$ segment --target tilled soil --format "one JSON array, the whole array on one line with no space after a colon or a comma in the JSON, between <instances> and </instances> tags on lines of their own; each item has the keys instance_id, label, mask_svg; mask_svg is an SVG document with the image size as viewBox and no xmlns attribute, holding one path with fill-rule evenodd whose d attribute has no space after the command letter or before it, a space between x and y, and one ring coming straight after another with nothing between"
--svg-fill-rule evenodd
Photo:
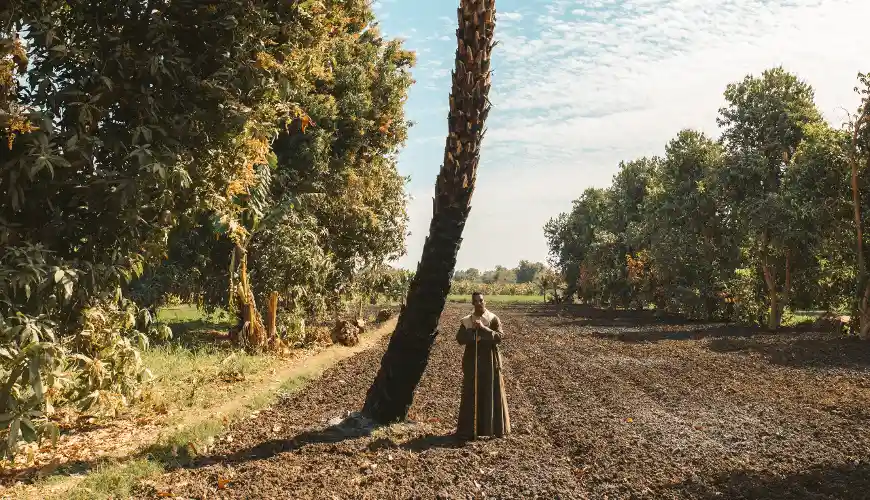
<instances>
[{"instance_id":1,"label":"tilled soil","mask_svg":"<svg viewBox=\"0 0 870 500\"><path fill-rule=\"evenodd\" d=\"M841 499L868 498L870 487L870 345L823 332L767 334L729 326L658 320L646 313L597 311L579 306L518 306L495 308L505 327L504 356L513 434L507 438L462 444L451 437L458 411L461 349L454 340L454 330L468 306L448 305L442 318L442 330L410 414L414 422L355 436L328 425L361 406L387 343L341 363L301 391L232 428L204 459L173 471L141 489L141 497L168 496L204 498L654 498Z\"/></svg>"}]
</instances>

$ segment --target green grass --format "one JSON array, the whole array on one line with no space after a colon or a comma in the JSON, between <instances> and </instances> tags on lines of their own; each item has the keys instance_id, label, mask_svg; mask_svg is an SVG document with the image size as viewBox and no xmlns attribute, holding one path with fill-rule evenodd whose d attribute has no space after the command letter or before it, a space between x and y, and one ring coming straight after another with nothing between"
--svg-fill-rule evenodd
<instances>
[{"instance_id":1,"label":"green grass","mask_svg":"<svg viewBox=\"0 0 870 500\"><path fill-rule=\"evenodd\" d=\"M154 383L148 390L144 403L152 408L177 409L196 407L206 409L233 395L236 387L226 385L269 368L277 362L274 358L249 354L242 351L223 349L217 346L204 346L191 349L175 344L168 344L147 350L142 354L144 363L150 368L154 377Z\"/></svg>"},{"instance_id":2,"label":"green grass","mask_svg":"<svg viewBox=\"0 0 870 500\"><path fill-rule=\"evenodd\" d=\"M497 304L522 303L544 303L544 296L540 295L486 295L485 299L488 303ZM470 295L462 295L450 294L447 299L449 302L462 303L470 303L471 299Z\"/></svg>"},{"instance_id":3,"label":"green grass","mask_svg":"<svg viewBox=\"0 0 870 500\"><path fill-rule=\"evenodd\" d=\"M163 465L144 458L140 458L123 464L105 464L87 475L77 487L66 493L63 497L73 500L128 498L132 496L137 485L140 481L157 476L166 470Z\"/></svg>"},{"instance_id":4,"label":"green grass","mask_svg":"<svg viewBox=\"0 0 870 500\"><path fill-rule=\"evenodd\" d=\"M134 492L137 484L158 476L166 470L187 462L195 451L188 444L195 443L197 453L204 453L202 446L225 430L226 423L272 403L278 394L293 392L315 377L318 369L316 364L306 364L304 370L282 380L275 377L285 366L282 358L265 355L253 355L232 347L224 337L218 337L208 330L226 331L229 321L225 318L206 318L194 306L176 306L158 310L158 320L173 327L174 339L153 346L142 353L143 360L154 376L153 382L145 390L144 397L130 408L131 418L162 416L160 424L166 432L154 442L142 441L142 452L126 458L98 460L77 483L69 484L69 471L59 470L54 474L36 481L37 497L24 493L13 498L129 498Z\"/></svg>"}]
</instances>

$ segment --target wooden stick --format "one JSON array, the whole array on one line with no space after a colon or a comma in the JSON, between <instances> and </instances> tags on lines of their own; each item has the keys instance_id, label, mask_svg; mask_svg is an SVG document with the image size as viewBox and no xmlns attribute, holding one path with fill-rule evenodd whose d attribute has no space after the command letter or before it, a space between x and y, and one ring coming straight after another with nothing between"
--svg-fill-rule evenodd
<instances>
[{"instance_id":1,"label":"wooden stick","mask_svg":"<svg viewBox=\"0 0 870 500\"><path fill-rule=\"evenodd\" d=\"M475 327L473 340L474 342L474 385L473 416L474 414L473 429L473 439L476 439L478 435L478 334L479 330Z\"/></svg>"}]
</instances>

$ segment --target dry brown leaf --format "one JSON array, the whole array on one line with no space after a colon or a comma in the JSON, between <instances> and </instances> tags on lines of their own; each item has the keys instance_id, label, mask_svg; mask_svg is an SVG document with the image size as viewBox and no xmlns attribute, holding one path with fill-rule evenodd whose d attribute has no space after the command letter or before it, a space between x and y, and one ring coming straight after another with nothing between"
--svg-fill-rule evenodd
<instances>
[{"instance_id":1,"label":"dry brown leaf","mask_svg":"<svg viewBox=\"0 0 870 500\"><path fill-rule=\"evenodd\" d=\"M229 483L232 482L228 479L219 477L217 483L217 485L218 489L222 490L226 488Z\"/></svg>"}]
</instances>

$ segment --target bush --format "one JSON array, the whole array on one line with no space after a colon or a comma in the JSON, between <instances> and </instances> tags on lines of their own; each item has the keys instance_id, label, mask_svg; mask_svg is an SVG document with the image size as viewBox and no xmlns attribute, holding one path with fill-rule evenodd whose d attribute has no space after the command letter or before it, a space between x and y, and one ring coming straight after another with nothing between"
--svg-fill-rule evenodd
<instances>
[{"instance_id":1,"label":"bush","mask_svg":"<svg viewBox=\"0 0 870 500\"><path fill-rule=\"evenodd\" d=\"M536 296L541 294L540 287L534 283L524 283L520 284L516 283L481 283L461 280L451 282L450 294L459 295L470 295L477 290L485 295L503 295L526 296Z\"/></svg>"}]
</instances>

